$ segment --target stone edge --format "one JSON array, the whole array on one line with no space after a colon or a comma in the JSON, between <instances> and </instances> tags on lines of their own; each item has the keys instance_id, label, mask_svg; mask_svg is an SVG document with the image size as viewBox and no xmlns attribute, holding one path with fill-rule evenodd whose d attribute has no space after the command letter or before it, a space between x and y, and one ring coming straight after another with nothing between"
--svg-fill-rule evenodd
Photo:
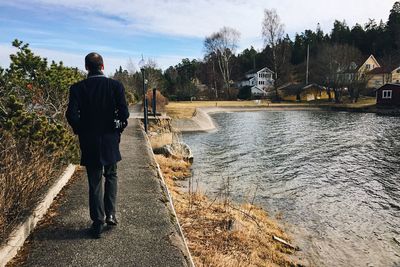
<instances>
[{"instance_id":1,"label":"stone edge","mask_svg":"<svg viewBox=\"0 0 400 267\"><path fill-rule=\"evenodd\" d=\"M42 217L45 215L48 209L57 195L70 179L74 173L76 169L76 165L69 164L57 181L52 185L43 199L36 207L28 218L15 229L9 236L7 243L1 246L0 247L0 266L3 267L11 260L16 256L19 250L24 244L25 241L33 230Z\"/></svg>"},{"instance_id":2,"label":"stone edge","mask_svg":"<svg viewBox=\"0 0 400 267\"><path fill-rule=\"evenodd\" d=\"M195 267L195 265L192 257L182 229L174 207L173 200L166 184L159 165L156 160L152 149L151 148L151 144L149 138L142 127L142 133L147 143L148 150L156 166L157 175L161 182L161 187L164 192L167 196L168 198L169 206L170 210L176 221L176 224L179 235L181 236L184 248L187 251L182 251L189 264L189 266L194 267ZM142 125L141 121L139 120L140 125L142 126Z\"/></svg>"}]
</instances>

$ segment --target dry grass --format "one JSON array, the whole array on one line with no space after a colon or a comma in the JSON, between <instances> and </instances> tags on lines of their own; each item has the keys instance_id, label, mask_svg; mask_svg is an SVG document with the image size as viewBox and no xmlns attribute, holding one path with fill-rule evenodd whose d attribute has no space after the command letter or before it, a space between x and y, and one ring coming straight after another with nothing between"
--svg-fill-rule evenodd
<instances>
[{"instance_id":1,"label":"dry grass","mask_svg":"<svg viewBox=\"0 0 400 267\"><path fill-rule=\"evenodd\" d=\"M168 99L163 96L158 89L157 91L156 89L156 108L157 112L164 111L165 109L165 107L168 103ZM153 100L153 92L152 90L148 90L146 95L147 95L149 111L153 110L152 109Z\"/></svg>"},{"instance_id":2,"label":"dry grass","mask_svg":"<svg viewBox=\"0 0 400 267\"><path fill-rule=\"evenodd\" d=\"M307 102L287 102L271 103L266 100L261 100L257 103L254 101L195 101L171 102L167 105L165 109L168 115L172 118L178 119L185 118L190 118L194 115L196 108L202 107L206 107L245 108L263 108L267 107L271 108L294 107L327 107L332 106L332 107L355 108L362 108L367 106L371 106L376 104L376 99L373 97L366 97L362 96L364 97L360 97L357 103L350 103L352 102L344 97L343 103L339 104L334 103L327 100L322 100Z\"/></svg>"},{"instance_id":3,"label":"dry grass","mask_svg":"<svg viewBox=\"0 0 400 267\"><path fill-rule=\"evenodd\" d=\"M347 97L347 99L345 98L342 104L338 104L339 106L341 105L345 107L354 108L361 108L367 106L371 106L376 104L376 98L374 97L370 97L362 96L358 99L357 103L352 103Z\"/></svg>"},{"instance_id":4,"label":"dry grass","mask_svg":"<svg viewBox=\"0 0 400 267\"><path fill-rule=\"evenodd\" d=\"M32 209L40 198L41 195L55 176L59 173L57 154L50 155L46 153L44 146L36 145L32 145L22 140L15 140L10 133L0 130L0 225L0 243L3 243L16 224L18 224Z\"/></svg>"},{"instance_id":5,"label":"dry grass","mask_svg":"<svg viewBox=\"0 0 400 267\"><path fill-rule=\"evenodd\" d=\"M290 241L290 239L277 224L263 209L250 204L239 205L231 202L228 197L212 200L199 192L184 192L177 186L176 181L184 179L190 175L190 164L182 160L166 158L157 154L156 159L160 166L174 201L175 208L196 265L198 266L297 266L290 256L295 251L273 240L274 235Z\"/></svg>"},{"instance_id":6,"label":"dry grass","mask_svg":"<svg viewBox=\"0 0 400 267\"><path fill-rule=\"evenodd\" d=\"M189 102L191 101L174 102L170 102L166 107L166 111L169 116L173 118L191 118L194 113L196 108L203 107L267 107L270 103L264 100L259 103L261 104L257 104L253 101L197 101Z\"/></svg>"},{"instance_id":7,"label":"dry grass","mask_svg":"<svg viewBox=\"0 0 400 267\"><path fill-rule=\"evenodd\" d=\"M358 103L353 103L351 99L347 96L344 96L341 103L330 102L325 100L318 100L307 102L311 105L320 106L331 106L335 107L354 108L362 108L366 106L371 106L376 104L376 98L374 97L364 96L360 96L357 102Z\"/></svg>"}]
</instances>

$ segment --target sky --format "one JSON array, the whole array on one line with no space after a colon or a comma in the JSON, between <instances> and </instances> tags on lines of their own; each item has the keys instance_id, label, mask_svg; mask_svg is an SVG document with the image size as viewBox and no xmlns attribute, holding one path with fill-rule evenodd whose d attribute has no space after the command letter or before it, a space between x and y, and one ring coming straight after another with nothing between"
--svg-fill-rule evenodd
<instances>
[{"instance_id":1,"label":"sky","mask_svg":"<svg viewBox=\"0 0 400 267\"><path fill-rule=\"evenodd\" d=\"M112 74L120 65L133 71L137 69L137 64L142 57L156 61L158 67L164 69L177 64L184 58L195 59L202 59L204 55L203 42L206 37L226 26L237 29L241 34L237 53L251 47L261 51L263 44L261 31L264 9L276 9L285 27L285 32L291 37L308 29L316 29L318 22L325 33L330 33L335 19L346 22L351 27L357 23L364 24L370 19L386 22L395 0L218 0L64 0L0 0L0 67L8 67L10 54L15 52L10 43L16 38L28 43L34 52L50 60L63 61L65 65L84 69L84 55L94 51L100 53L104 58L106 74Z\"/></svg>"}]
</instances>

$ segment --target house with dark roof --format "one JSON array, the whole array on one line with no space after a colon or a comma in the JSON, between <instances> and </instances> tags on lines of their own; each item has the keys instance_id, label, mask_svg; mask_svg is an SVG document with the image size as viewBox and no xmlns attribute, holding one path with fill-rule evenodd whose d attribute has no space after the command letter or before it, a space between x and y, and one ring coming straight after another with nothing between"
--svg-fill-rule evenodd
<instances>
[{"instance_id":1,"label":"house with dark roof","mask_svg":"<svg viewBox=\"0 0 400 267\"><path fill-rule=\"evenodd\" d=\"M376 91L377 106L380 107L400 107L400 84L397 84L389 83L384 85L378 89Z\"/></svg>"},{"instance_id":2,"label":"house with dark roof","mask_svg":"<svg viewBox=\"0 0 400 267\"><path fill-rule=\"evenodd\" d=\"M367 81L366 87L369 88L378 88L384 85L384 84L392 82L392 73L393 69L392 68L382 67L377 67L366 73Z\"/></svg>"}]
</instances>

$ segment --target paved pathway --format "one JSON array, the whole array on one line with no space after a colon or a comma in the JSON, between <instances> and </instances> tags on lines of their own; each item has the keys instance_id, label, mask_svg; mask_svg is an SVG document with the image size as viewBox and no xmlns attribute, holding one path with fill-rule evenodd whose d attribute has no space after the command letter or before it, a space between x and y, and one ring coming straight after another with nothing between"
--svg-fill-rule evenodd
<instances>
[{"instance_id":1,"label":"paved pathway","mask_svg":"<svg viewBox=\"0 0 400 267\"><path fill-rule=\"evenodd\" d=\"M160 184L153 159L150 151L146 144L144 136L136 120L130 119L128 127L123 134L121 142L121 149L123 160L118 164L119 186L119 200L117 216L120 222L116 228L107 230L99 240L91 239L88 230L91 224L88 213L88 199L86 175L82 175L66 190L65 201L57 210L58 214L51 225L40 228L33 233L27 261L24 266L183 266L189 266L182 239L178 234L177 225L168 206L165 202L167 198Z\"/></svg>"}]
</instances>

